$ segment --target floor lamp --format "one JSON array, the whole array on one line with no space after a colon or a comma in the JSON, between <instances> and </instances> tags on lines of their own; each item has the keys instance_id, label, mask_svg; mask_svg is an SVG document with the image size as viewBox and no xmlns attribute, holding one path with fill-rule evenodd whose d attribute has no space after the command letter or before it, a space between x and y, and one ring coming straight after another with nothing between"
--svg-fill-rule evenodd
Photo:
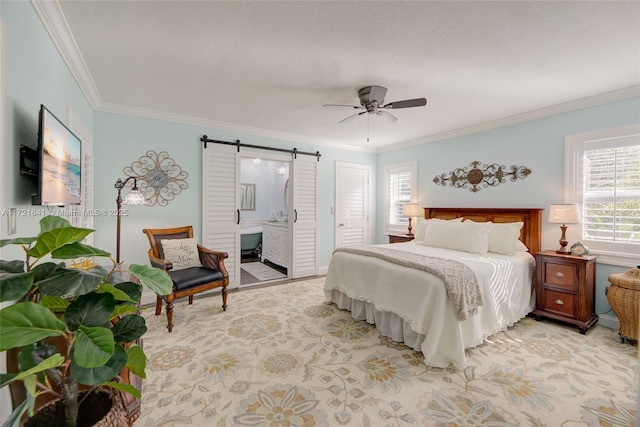
<instances>
[{"instance_id":1,"label":"floor lamp","mask_svg":"<svg viewBox=\"0 0 640 427\"><path fill-rule=\"evenodd\" d=\"M147 203L143 195L139 190L137 186L137 181L136 177L127 177L123 180L118 178L114 186L117 190L117 228L116 251L116 263L119 265L121 261L120 258L120 247L121 225L121 209L122 205L146 205ZM121 191L132 178L133 180L133 188L126 196L124 201L121 196Z\"/></svg>"}]
</instances>

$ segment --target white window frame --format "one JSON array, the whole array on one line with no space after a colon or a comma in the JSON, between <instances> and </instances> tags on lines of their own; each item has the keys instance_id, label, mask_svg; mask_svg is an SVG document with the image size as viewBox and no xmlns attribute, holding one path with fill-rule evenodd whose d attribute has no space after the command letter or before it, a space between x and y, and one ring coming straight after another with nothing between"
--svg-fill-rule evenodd
<instances>
[{"instance_id":1,"label":"white window frame","mask_svg":"<svg viewBox=\"0 0 640 427\"><path fill-rule=\"evenodd\" d=\"M630 125L568 135L565 138L565 178L564 199L565 203L578 203L581 207L583 199L583 160L585 148L590 149L617 145L623 139L636 138L640 139L640 123ZM579 240L590 247L590 253L599 255L598 261L602 263L626 267L633 267L637 265L640 254L640 248L636 245L596 242L583 238L581 225L568 227L574 230L572 234L568 236L570 241ZM629 144L625 141L624 145Z\"/></svg>"},{"instance_id":2,"label":"white window frame","mask_svg":"<svg viewBox=\"0 0 640 427\"><path fill-rule=\"evenodd\" d=\"M385 165L384 170L384 196L383 215L384 221L383 232L386 234L407 233L408 219L403 224L390 224L390 199L389 195L390 191L390 178L392 174L407 172L411 173L410 187L411 194L409 203L416 203L418 191L417 186L417 170L418 164L416 160L407 162Z\"/></svg>"}]
</instances>

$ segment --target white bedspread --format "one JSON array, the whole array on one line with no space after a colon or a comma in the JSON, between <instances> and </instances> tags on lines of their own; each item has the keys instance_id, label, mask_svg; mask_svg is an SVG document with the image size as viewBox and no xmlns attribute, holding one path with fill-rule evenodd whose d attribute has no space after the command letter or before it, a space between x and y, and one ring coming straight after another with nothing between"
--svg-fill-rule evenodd
<instances>
[{"instance_id":1,"label":"white bedspread","mask_svg":"<svg viewBox=\"0 0 640 427\"><path fill-rule=\"evenodd\" d=\"M479 255L451 250L418 245L412 242L380 245L436 257L454 259L470 267L476 274L484 302L476 315L464 321L457 320L441 279L425 271L408 268L376 258L372 258L345 252L335 252L330 262L325 284L326 300L337 304L339 308L350 310L354 318L374 323L382 333L423 353L428 366L445 367L451 364L462 370L466 365L464 349L479 345L488 337L503 330L528 314L535 306L532 281L534 266L534 258L526 252L518 252L513 256L494 254Z\"/></svg>"}]
</instances>

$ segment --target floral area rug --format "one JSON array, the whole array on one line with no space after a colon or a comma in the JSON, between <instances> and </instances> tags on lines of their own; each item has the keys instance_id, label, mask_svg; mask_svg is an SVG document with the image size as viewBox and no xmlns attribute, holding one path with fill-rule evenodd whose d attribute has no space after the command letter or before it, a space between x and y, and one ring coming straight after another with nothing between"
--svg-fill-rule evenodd
<instances>
[{"instance_id":1,"label":"floral area rug","mask_svg":"<svg viewBox=\"0 0 640 427\"><path fill-rule=\"evenodd\" d=\"M529 426L637 426L638 347L619 343L616 331L597 325L582 336L574 328L547 321L540 322L527 318L475 348L467 351L468 366L465 370L430 368L424 365L422 354L381 336L374 326L351 318L350 313L324 303L324 278L229 293L228 310L222 313L218 296L196 300L191 307L185 301L175 304L174 332L166 333L166 315L155 316L151 308L142 310L149 329L143 341L148 360L147 377L144 383L141 415L135 426Z\"/></svg>"}]
</instances>

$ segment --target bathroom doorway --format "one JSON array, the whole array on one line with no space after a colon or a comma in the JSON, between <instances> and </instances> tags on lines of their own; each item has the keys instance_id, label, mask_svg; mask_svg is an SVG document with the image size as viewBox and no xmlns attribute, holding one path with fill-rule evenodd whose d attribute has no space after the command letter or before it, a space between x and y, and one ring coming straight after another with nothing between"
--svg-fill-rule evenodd
<instances>
[{"instance_id":1,"label":"bathroom doorway","mask_svg":"<svg viewBox=\"0 0 640 427\"><path fill-rule=\"evenodd\" d=\"M289 237L290 231L287 187L289 176L290 165L288 161L266 157L264 153L242 153L240 164L240 217L241 265L240 286L250 285L286 279L289 275L290 253Z\"/></svg>"}]
</instances>

